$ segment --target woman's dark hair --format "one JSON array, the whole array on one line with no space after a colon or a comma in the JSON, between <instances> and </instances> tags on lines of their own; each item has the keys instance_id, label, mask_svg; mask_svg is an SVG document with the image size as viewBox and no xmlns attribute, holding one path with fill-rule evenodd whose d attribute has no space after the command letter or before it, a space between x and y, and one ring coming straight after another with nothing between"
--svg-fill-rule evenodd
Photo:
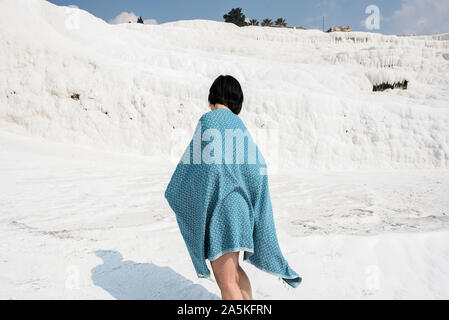
<instances>
[{"instance_id":1,"label":"woman's dark hair","mask_svg":"<svg viewBox=\"0 0 449 320\"><path fill-rule=\"evenodd\" d=\"M242 105L244 97L240 84L235 78L229 75L220 75L213 83L210 89L209 94L208 100L210 104L214 105L218 103L227 106L234 114L238 115L242 109Z\"/></svg>"}]
</instances>

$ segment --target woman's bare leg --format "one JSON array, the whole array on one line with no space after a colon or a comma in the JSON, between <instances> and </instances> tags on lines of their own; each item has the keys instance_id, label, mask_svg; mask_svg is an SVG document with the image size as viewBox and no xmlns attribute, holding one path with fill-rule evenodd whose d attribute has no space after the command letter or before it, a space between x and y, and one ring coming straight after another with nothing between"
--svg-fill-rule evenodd
<instances>
[{"instance_id":1,"label":"woman's bare leg","mask_svg":"<svg viewBox=\"0 0 449 320\"><path fill-rule=\"evenodd\" d=\"M239 252L231 252L223 255L210 263L212 267L216 281L221 291L223 301L224 300L252 300L252 292L249 278L239 264Z\"/></svg>"},{"instance_id":2,"label":"woman's bare leg","mask_svg":"<svg viewBox=\"0 0 449 320\"><path fill-rule=\"evenodd\" d=\"M215 278L220 289L223 300L242 300L243 296L239 285L238 258L239 252L231 252L223 255L215 260L211 261L211 265L214 273Z\"/></svg>"},{"instance_id":3,"label":"woman's bare leg","mask_svg":"<svg viewBox=\"0 0 449 320\"><path fill-rule=\"evenodd\" d=\"M241 267L239 264L238 268L239 278L239 286L241 290L242 295L244 300L252 300L252 291L249 279L247 275Z\"/></svg>"}]
</instances>

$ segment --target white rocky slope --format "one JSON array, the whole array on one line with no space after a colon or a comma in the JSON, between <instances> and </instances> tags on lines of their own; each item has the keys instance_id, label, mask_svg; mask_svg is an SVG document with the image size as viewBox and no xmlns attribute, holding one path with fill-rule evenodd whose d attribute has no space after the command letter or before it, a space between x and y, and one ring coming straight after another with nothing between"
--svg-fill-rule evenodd
<instances>
[{"instance_id":1,"label":"white rocky slope","mask_svg":"<svg viewBox=\"0 0 449 320\"><path fill-rule=\"evenodd\" d=\"M220 74L232 74L241 82L246 97L242 117L261 144L268 144L265 154L272 166L299 168L448 168L449 161L449 43L445 35L429 37L400 37L358 32L328 34L316 31L255 27L240 28L230 24L202 20L182 21L157 25L110 25L84 11L59 7L42 0L1 0L0 5L0 124L2 129L58 141L151 155L178 157L199 116L208 109L207 94L212 81ZM408 90L372 92L373 83L409 81Z\"/></svg>"}]
</instances>

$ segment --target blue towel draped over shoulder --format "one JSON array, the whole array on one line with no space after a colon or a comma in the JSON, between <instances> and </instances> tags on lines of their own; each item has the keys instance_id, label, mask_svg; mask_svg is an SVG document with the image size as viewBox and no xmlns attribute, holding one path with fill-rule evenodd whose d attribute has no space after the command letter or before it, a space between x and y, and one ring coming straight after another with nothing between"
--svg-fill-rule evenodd
<instances>
[{"instance_id":1,"label":"blue towel draped over shoulder","mask_svg":"<svg viewBox=\"0 0 449 320\"><path fill-rule=\"evenodd\" d=\"M211 276L205 260L213 261L225 253L229 252L244 251L243 259L264 271L281 278L290 286L297 287L302 279L289 265L281 252L277 239L269 191L265 162L258 148L240 118L227 108L220 108L206 113L201 117L191 141L178 164L165 192L165 196L176 217L182 235L184 239L198 277L202 278Z\"/></svg>"}]
</instances>

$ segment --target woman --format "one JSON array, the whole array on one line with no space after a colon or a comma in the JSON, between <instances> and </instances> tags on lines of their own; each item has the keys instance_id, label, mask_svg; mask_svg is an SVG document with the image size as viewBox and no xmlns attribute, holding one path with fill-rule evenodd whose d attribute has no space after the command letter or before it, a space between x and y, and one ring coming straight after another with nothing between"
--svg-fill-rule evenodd
<instances>
[{"instance_id":1,"label":"woman","mask_svg":"<svg viewBox=\"0 0 449 320\"><path fill-rule=\"evenodd\" d=\"M211 86L208 99L211 111L205 113L200 119L192 139L176 169L165 192L165 197L176 215L178 224L198 276L202 278L211 276L205 260L209 260L223 299L252 299L251 285L248 277L239 263L239 252L243 250L243 259L260 269L281 278L290 286L297 287L301 281L301 277L291 269L282 254L278 244L269 193L265 161L246 128L238 115L242 109L243 93L240 84L234 77L228 75L218 77Z\"/></svg>"}]
</instances>

